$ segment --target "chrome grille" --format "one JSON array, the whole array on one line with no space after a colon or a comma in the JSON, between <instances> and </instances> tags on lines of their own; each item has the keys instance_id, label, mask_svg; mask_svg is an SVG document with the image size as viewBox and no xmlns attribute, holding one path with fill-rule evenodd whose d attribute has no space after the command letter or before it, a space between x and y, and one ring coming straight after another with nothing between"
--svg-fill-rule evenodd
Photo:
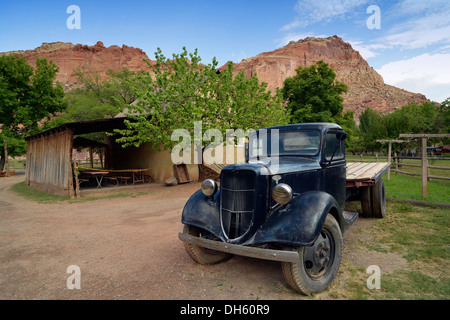
<instances>
[{"instance_id":1,"label":"chrome grille","mask_svg":"<svg viewBox=\"0 0 450 320\"><path fill-rule=\"evenodd\" d=\"M235 239L240 237L245 234L250 227L253 217L255 202L254 204L255 194L255 182L256 176L255 172L243 170L241 171L222 171L221 182L221 218L223 230L228 239Z\"/></svg>"}]
</instances>

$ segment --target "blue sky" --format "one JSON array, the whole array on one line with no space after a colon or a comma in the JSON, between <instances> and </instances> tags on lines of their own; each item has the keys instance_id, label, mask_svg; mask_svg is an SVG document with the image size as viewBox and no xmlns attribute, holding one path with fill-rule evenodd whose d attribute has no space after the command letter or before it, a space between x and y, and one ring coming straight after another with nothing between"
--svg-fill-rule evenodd
<instances>
[{"instance_id":1,"label":"blue sky","mask_svg":"<svg viewBox=\"0 0 450 320\"><path fill-rule=\"evenodd\" d=\"M221 66L229 60L237 62L265 51L271 51L283 46L289 42L310 36L323 37L338 35L360 52L370 65L382 75L386 83L411 91L423 93L430 99L440 102L450 95L450 0L400 0L396 1L368 0L243 0L237 1L199 0L145 1L141 0L115 1L54 0L28 1L10 1L0 0L0 52L32 49L46 42L60 41L92 45L101 40L105 46L125 44L143 49L150 59L154 59L154 53L159 46L167 57L180 52L184 45L190 52L197 48L204 63L210 63L215 56ZM68 29L66 23L71 14L66 11L71 4L80 7L80 29ZM379 23L379 28L371 28L369 21Z\"/></svg>"}]
</instances>

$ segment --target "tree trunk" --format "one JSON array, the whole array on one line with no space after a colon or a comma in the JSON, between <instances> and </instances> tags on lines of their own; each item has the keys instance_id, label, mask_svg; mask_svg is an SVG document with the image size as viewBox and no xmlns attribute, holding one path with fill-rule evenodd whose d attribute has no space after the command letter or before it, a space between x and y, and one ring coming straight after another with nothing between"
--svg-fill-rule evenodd
<instances>
[{"instance_id":1,"label":"tree trunk","mask_svg":"<svg viewBox=\"0 0 450 320\"><path fill-rule=\"evenodd\" d=\"M0 156L0 172L4 170L5 160L5 158L3 154Z\"/></svg>"}]
</instances>

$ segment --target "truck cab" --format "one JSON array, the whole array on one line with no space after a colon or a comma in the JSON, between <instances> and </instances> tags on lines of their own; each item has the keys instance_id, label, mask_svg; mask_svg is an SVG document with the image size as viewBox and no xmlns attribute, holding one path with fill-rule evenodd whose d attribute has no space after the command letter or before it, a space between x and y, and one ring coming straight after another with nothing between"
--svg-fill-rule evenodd
<instances>
[{"instance_id":1,"label":"truck cab","mask_svg":"<svg viewBox=\"0 0 450 320\"><path fill-rule=\"evenodd\" d=\"M356 221L359 214L345 211L346 191L346 166L344 141L347 135L340 126L332 123L309 123L272 127L254 131L249 137L247 162L228 166L221 171L219 183L210 179L204 181L201 188L187 201L182 214L183 231L178 237L184 242L187 253L199 264L212 264L227 260L234 254L282 262L283 273L288 284L303 295L322 291L332 282L339 268L343 248L342 237Z\"/></svg>"}]
</instances>

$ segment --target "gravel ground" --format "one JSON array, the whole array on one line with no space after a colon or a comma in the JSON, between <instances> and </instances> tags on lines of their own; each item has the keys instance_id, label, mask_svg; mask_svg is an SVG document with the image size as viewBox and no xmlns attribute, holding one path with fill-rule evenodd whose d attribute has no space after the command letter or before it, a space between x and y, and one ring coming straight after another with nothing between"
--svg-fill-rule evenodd
<instances>
[{"instance_id":1,"label":"gravel ground","mask_svg":"<svg viewBox=\"0 0 450 320\"><path fill-rule=\"evenodd\" d=\"M169 187L157 184L149 185L144 195L71 203L41 204L27 200L8 190L11 185L23 181L23 174L7 178L0 178L0 299L51 299L106 299L193 300L206 299L210 300L225 299L279 299L288 300L305 298L290 290L282 275L280 263L242 257L236 257L224 263L212 266L202 266L194 263L186 253L183 245L176 235L183 229L180 220L183 206L192 193L201 186L198 182ZM367 267L372 263L369 252L354 250L344 250L343 263L350 262ZM350 247L361 234L360 230L370 224L370 220L359 219L357 223L345 237L344 247ZM69 289L67 283L74 274L67 272L68 266L77 265L80 271L80 289ZM345 275L339 274L333 286L345 286ZM326 291L315 296L314 299L332 299Z\"/></svg>"}]
</instances>

